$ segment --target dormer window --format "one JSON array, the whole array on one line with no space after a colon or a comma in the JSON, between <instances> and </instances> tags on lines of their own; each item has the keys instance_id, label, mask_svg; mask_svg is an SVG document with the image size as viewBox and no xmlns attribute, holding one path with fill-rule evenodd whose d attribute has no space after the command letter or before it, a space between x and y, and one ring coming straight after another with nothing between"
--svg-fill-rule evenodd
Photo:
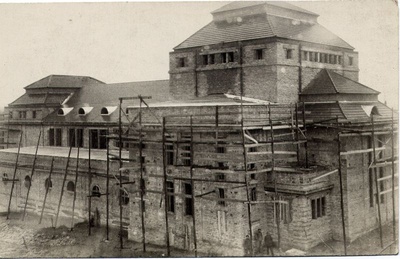
<instances>
[{"instance_id":1,"label":"dormer window","mask_svg":"<svg viewBox=\"0 0 400 259\"><path fill-rule=\"evenodd\" d=\"M57 115L60 116L65 116L73 110L73 108L61 108L57 111Z\"/></svg>"},{"instance_id":2,"label":"dormer window","mask_svg":"<svg viewBox=\"0 0 400 259\"><path fill-rule=\"evenodd\" d=\"M107 107L103 107L101 110L101 115L104 116L108 116L112 113L117 109L117 106L106 106Z\"/></svg>"},{"instance_id":3,"label":"dormer window","mask_svg":"<svg viewBox=\"0 0 400 259\"><path fill-rule=\"evenodd\" d=\"M93 108L94 107L82 107L80 108L79 108L78 112L79 116L85 116L89 113L90 113Z\"/></svg>"}]
</instances>

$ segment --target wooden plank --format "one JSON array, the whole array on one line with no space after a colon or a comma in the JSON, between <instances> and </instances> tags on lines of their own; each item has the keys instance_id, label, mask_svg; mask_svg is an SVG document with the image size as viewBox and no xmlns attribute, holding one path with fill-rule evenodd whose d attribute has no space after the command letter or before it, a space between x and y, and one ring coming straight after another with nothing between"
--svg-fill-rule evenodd
<instances>
[{"instance_id":1,"label":"wooden plank","mask_svg":"<svg viewBox=\"0 0 400 259\"><path fill-rule=\"evenodd\" d=\"M332 174L338 172L338 169L335 169L335 170L328 172L316 177L312 178L311 181L314 181L327 176Z\"/></svg>"},{"instance_id":2,"label":"wooden plank","mask_svg":"<svg viewBox=\"0 0 400 259\"><path fill-rule=\"evenodd\" d=\"M390 189L383 191L379 193L380 195L385 194L393 191L392 190L390 187ZM394 190L398 190L398 187L395 187Z\"/></svg>"},{"instance_id":3,"label":"wooden plank","mask_svg":"<svg viewBox=\"0 0 400 259\"><path fill-rule=\"evenodd\" d=\"M373 148L369 148L371 149L356 150L341 152L340 153L341 156L357 154L361 154L366 153L374 152L374 149ZM377 147L376 149L375 147L375 151L385 150L385 147Z\"/></svg>"}]
</instances>

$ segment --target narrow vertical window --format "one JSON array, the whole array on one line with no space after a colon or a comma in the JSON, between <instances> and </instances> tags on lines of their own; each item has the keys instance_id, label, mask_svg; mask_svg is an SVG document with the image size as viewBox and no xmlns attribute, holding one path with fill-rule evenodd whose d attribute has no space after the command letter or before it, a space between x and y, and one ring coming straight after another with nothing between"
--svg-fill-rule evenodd
<instances>
[{"instance_id":1,"label":"narrow vertical window","mask_svg":"<svg viewBox=\"0 0 400 259\"><path fill-rule=\"evenodd\" d=\"M193 186L189 183L184 183L185 205L185 215L193 216L193 209L192 196L191 196L193 192L192 187Z\"/></svg>"},{"instance_id":2,"label":"narrow vertical window","mask_svg":"<svg viewBox=\"0 0 400 259\"><path fill-rule=\"evenodd\" d=\"M255 52L255 59L258 60L263 60L264 58L264 50L262 49L256 49Z\"/></svg>"},{"instance_id":3,"label":"narrow vertical window","mask_svg":"<svg viewBox=\"0 0 400 259\"><path fill-rule=\"evenodd\" d=\"M292 59L293 57L293 50L291 49L286 49L286 59Z\"/></svg>"},{"instance_id":4,"label":"narrow vertical window","mask_svg":"<svg viewBox=\"0 0 400 259\"><path fill-rule=\"evenodd\" d=\"M100 130L99 133L99 148L102 149L106 149L107 147L107 130Z\"/></svg>"},{"instance_id":5,"label":"narrow vertical window","mask_svg":"<svg viewBox=\"0 0 400 259\"><path fill-rule=\"evenodd\" d=\"M353 64L353 57L349 57L349 66L352 66Z\"/></svg>"},{"instance_id":6,"label":"narrow vertical window","mask_svg":"<svg viewBox=\"0 0 400 259\"><path fill-rule=\"evenodd\" d=\"M186 67L186 59L183 57L179 58L178 58L177 62L177 66L181 68L184 67Z\"/></svg>"},{"instance_id":7,"label":"narrow vertical window","mask_svg":"<svg viewBox=\"0 0 400 259\"><path fill-rule=\"evenodd\" d=\"M251 189L250 198L251 201L257 201L257 195L256 188L255 187Z\"/></svg>"},{"instance_id":8,"label":"narrow vertical window","mask_svg":"<svg viewBox=\"0 0 400 259\"><path fill-rule=\"evenodd\" d=\"M83 147L83 129L77 129L76 132L77 146L82 147Z\"/></svg>"},{"instance_id":9,"label":"narrow vertical window","mask_svg":"<svg viewBox=\"0 0 400 259\"><path fill-rule=\"evenodd\" d=\"M76 147L75 133L75 129L74 128L70 128L68 131L68 136L69 146Z\"/></svg>"},{"instance_id":10,"label":"narrow vertical window","mask_svg":"<svg viewBox=\"0 0 400 259\"><path fill-rule=\"evenodd\" d=\"M208 55L202 55L203 66L204 65L208 65Z\"/></svg>"},{"instance_id":11,"label":"narrow vertical window","mask_svg":"<svg viewBox=\"0 0 400 259\"><path fill-rule=\"evenodd\" d=\"M167 207L167 211L175 213L175 204L174 187L174 183L172 181L168 181L166 182L167 192L167 204L166 202Z\"/></svg>"},{"instance_id":12,"label":"narrow vertical window","mask_svg":"<svg viewBox=\"0 0 400 259\"><path fill-rule=\"evenodd\" d=\"M34 111L36 110L32 111L32 118L35 119L36 119L37 115L36 111Z\"/></svg>"},{"instance_id":13,"label":"narrow vertical window","mask_svg":"<svg viewBox=\"0 0 400 259\"><path fill-rule=\"evenodd\" d=\"M222 188L218 188L218 198L221 199L225 199L225 190ZM223 206L227 205L226 204L224 200L218 200L217 204Z\"/></svg>"},{"instance_id":14,"label":"narrow vertical window","mask_svg":"<svg viewBox=\"0 0 400 259\"><path fill-rule=\"evenodd\" d=\"M215 64L215 54L210 54L209 57L209 64Z\"/></svg>"},{"instance_id":15,"label":"narrow vertical window","mask_svg":"<svg viewBox=\"0 0 400 259\"><path fill-rule=\"evenodd\" d=\"M56 142L55 145L58 146L62 146L62 130L61 128L57 128L56 130L55 128L55 136L56 134L55 138Z\"/></svg>"},{"instance_id":16,"label":"narrow vertical window","mask_svg":"<svg viewBox=\"0 0 400 259\"><path fill-rule=\"evenodd\" d=\"M55 130L56 129L52 128L50 129L49 130L49 145L51 146L55 146Z\"/></svg>"},{"instance_id":17,"label":"narrow vertical window","mask_svg":"<svg viewBox=\"0 0 400 259\"><path fill-rule=\"evenodd\" d=\"M228 52L227 55L228 62L234 62L234 52Z\"/></svg>"},{"instance_id":18,"label":"narrow vertical window","mask_svg":"<svg viewBox=\"0 0 400 259\"><path fill-rule=\"evenodd\" d=\"M308 53L310 52L306 51L303 51L303 59L304 61L308 61Z\"/></svg>"},{"instance_id":19,"label":"narrow vertical window","mask_svg":"<svg viewBox=\"0 0 400 259\"><path fill-rule=\"evenodd\" d=\"M99 140L98 131L99 130L93 129L91 131L90 129L91 141L91 148L98 149L99 147L99 143L98 145Z\"/></svg>"}]
</instances>

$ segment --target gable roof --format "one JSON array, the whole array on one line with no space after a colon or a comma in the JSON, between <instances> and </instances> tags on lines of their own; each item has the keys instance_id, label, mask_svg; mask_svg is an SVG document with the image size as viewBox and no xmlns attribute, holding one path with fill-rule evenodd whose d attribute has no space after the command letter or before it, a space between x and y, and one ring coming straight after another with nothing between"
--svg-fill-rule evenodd
<instances>
[{"instance_id":1,"label":"gable roof","mask_svg":"<svg viewBox=\"0 0 400 259\"><path fill-rule=\"evenodd\" d=\"M59 75L50 75L37 81L25 87L25 89L32 89L55 88L81 88L83 84L94 83L99 84L103 84L105 83L91 77L85 76L81 76Z\"/></svg>"},{"instance_id":2,"label":"gable roof","mask_svg":"<svg viewBox=\"0 0 400 259\"><path fill-rule=\"evenodd\" d=\"M350 79L330 70L326 69L322 69L308 85L304 89L300 94L303 95L308 95L331 94L370 94L377 95L381 92L379 92L360 83Z\"/></svg>"},{"instance_id":3,"label":"gable roof","mask_svg":"<svg viewBox=\"0 0 400 259\"><path fill-rule=\"evenodd\" d=\"M266 15L267 18L261 19L262 18L251 20L253 21L232 24L211 22L173 49L182 49L194 47L198 47L215 44L240 41L277 37L282 38L333 46L349 49L355 49L339 37L328 30L318 23L313 23L295 20L287 18L270 15Z\"/></svg>"},{"instance_id":4,"label":"gable roof","mask_svg":"<svg viewBox=\"0 0 400 259\"><path fill-rule=\"evenodd\" d=\"M245 8L260 5L271 5L287 9L294 11L305 13L317 16L319 15L299 7L283 1L235 1L223 6L215 11L211 12L213 14L228 11Z\"/></svg>"}]
</instances>

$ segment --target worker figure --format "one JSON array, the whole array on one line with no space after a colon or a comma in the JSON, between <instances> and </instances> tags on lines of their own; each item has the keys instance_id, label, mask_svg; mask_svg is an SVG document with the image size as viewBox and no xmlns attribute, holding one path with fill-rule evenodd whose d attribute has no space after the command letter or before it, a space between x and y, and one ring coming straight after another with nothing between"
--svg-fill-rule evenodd
<instances>
[{"instance_id":1,"label":"worker figure","mask_svg":"<svg viewBox=\"0 0 400 259\"><path fill-rule=\"evenodd\" d=\"M254 238L255 242L255 252L256 254L260 254L261 252L262 247L263 237L261 230L262 229L258 229L256 233L255 234Z\"/></svg>"},{"instance_id":2,"label":"worker figure","mask_svg":"<svg viewBox=\"0 0 400 259\"><path fill-rule=\"evenodd\" d=\"M251 241L249 235L246 235L246 239L245 237L243 244L244 250L244 256L252 256L251 251Z\"/></svg>"},{"instance_id":3,"label":"worker figure","mask_svg":"<svg viewBox=\"0 0 400 259\"><path fill-rule=\"evenodd\" d=\"M271 255L274 256L273 247L274 245L272 237L269 232L267 232L264 239L264 244L267 250L267 254L268 256L271 251Z\"/></svg>"}]
</instances>

